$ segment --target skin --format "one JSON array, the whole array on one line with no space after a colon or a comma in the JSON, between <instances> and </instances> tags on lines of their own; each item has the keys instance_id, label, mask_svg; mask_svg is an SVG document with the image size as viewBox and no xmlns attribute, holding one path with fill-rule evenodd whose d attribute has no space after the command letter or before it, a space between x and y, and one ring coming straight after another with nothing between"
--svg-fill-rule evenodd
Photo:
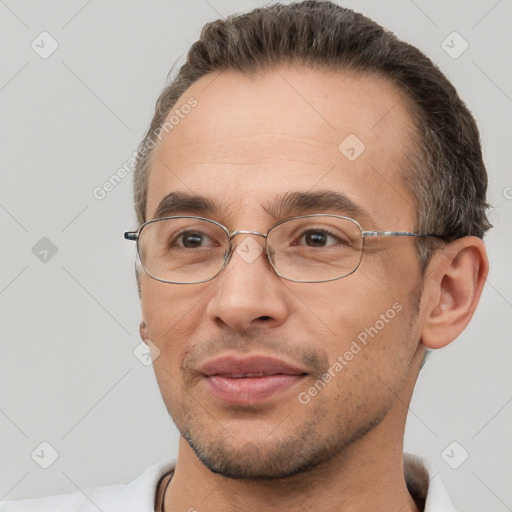
<instances>
[{"instance_id":1,"label":"skin","mask_svg":"<svg viewBox=\"0 0 512 512\"><path fill-rule=\"evenodd\" d=\"M198 452L211 459L214 471L204 465L182 435L175 473L164 497L165 511L234 511L343 510L418 511L406 488L403 469L403 435L409 402L426 348L439 348L451 342L467 326L478 301L489 268L482 240L468 237L449 244L434 254L421 284L420 269L412 238L368 239L360 269L346 278L326 283L296 283L279 278L272 269L264 253L249 264L235 253L225 270L211 282L188 285L165 284L141 274L142 338L156 345L161 352L154 362L154 369L165 405L181 433L188 436ZM271 199L284 192L336 190L367 210L372 218L360 220L364 229L415 231L415 203L400 179L407 165L406 154L413 147L414 127L402 94L387 80L375 76L319 71L293 66L251 77L228 71L203 77L185 92L175 109L194 96L199 104L156 146L149 180L146 219L152 218L161 199L170 192L179 191L210 197L225 206L217 215L208 215L231 229L266 231L275 221L262 207ZM259 405L233 406L213 397L195 371L206 359L222 354L250 354L275 356L303 368L309 374L296 385ZM348 349L361 331L371 326L397 302L403 309L306 405L297 399ZM348 134L357 134L367 149L352 163L337 148ZM238 245L246 235L235 238Z\"/></svg>"}]
</instances>

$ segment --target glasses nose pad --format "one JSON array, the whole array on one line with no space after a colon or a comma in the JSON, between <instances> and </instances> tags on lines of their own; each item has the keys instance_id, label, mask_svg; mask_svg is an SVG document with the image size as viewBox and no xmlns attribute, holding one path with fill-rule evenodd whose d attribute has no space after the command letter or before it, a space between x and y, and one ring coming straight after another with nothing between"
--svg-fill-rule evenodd
<instances>
[{"instance_id":1,"label":"glasses nose pad","mask_svg":"<svg viewBox=\"0 0 512 512\"><path fill-rule=\"evenodd\" d=\"M269 244L268 246L268 241L267 239L266 251L269 261L273 266L274 263L274 259L275 251Z\"/></svg>"},{"instance_id":2,"label":"glasses nose pad","mask_svg":"<svg viewBox=\"0 0 512 512\"><path fill-rule=\"evenodd\" d=\"M235 249L234 244L234 239L230 239L227 244L226 249L224 255L224 267L228 264L232 257L233 253Z\"/></svg>"}]
</instances>

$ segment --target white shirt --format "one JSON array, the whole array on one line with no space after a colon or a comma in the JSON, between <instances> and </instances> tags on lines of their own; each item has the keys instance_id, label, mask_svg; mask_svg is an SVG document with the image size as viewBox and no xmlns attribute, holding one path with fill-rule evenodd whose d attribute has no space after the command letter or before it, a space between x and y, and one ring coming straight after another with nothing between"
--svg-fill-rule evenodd
<instances>
[{"instance_id":1,"label":"white shirt","mask_svg":"<svg viewBox=\"0 0 512 512\"><path fill-rule=\"evenodd\" d=\"M99 512L154 512L155 500L158 484L163 476L173 470L175 464L175 460L167 460L151 467L130 483L89 488L80 491L52 496L24 500L0 502L0 512ZM405 454L404 459L404 470L408 485L414 480L416 485L424 486L427 493L424 512L456 512L450 500L438 473L433 466L421 458ZM415 466L411 457L415 458L417 464Z\"/></svg>"}]
</instances>

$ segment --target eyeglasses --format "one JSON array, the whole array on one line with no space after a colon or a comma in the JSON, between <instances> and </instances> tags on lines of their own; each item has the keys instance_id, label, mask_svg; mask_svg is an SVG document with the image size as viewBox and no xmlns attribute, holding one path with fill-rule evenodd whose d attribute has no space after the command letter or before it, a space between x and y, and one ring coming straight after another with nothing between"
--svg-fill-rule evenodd
<instances>
[{"instance_id":1,"label":"eyeglasses","mask_svg":"<svg viewBox=\"0 0 512 512\"><path fill-rule=\"evenodd\" d=\"M214 220L196 216L174 216L150 220L141 225L138 231L124 232L124 239L136 241L139 264L150 277L161 282L176 284L194 284L206 282L215 278L229 262L234 251L234 237L243 234L263 237L266 241L266 252L269 262L278 276L290 281L314 283L332 281L345 277L355 272L360 265L366 237L426 237L435 235L396 231L364 231L356 220L344 216L325 214L313 214L284 219L270 227L266 234L257 231L243 230L232 231ZM253 243L252 247L244 243L245 249L238 247L237 253L248 262L253 261L263 250L259 244Z\"/></svg>"}]
</instances>

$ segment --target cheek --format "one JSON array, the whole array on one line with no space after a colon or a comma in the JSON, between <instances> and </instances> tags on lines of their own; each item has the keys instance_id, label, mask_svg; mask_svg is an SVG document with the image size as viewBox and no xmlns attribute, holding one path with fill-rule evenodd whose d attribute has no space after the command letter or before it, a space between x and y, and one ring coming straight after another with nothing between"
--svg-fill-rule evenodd
<instances>
[{"instance_id":1,"label":"cheek","mask_svg":"<svg viewBox=\"0 0 512 512\"><path fill-rule=\"evenodd\" d=\"M196 303L200 297L197 292L193 290L191 286L162 283L144 275L141 285L141 304L143 317L147 324L152 326L157 329L166 325L168 329L177 324L190 312L194 309Z\"/></svg>"},{"instance_id":2,"label":"cheek","mask_svg":"<svg viewBox=\"0 0 512 512\"><path fill-rule=\"evenodd\" d=\"M363 281L360 285L368 291L376 289L378 293L384 293L393 294L397 297L407 295L416 284L420 276L420 265L414 240L407 237L384 237L380 238L370 238L366 245L360 267L357 271L358 275Z\"/></svg>"},{"instance_id":3,"label":"cheek","mask_svg":"<svg viewBox=\"0 0 512 512\"><path fill-rule=\"evenodd\" d=\"M395 317L396 311L392 309L395 302L402 304L403 293L394 289L390 284L381 279L377 280L374 273L367 273L362 270L342 279L307 288L303 287L294 291L295 296L300 297L301 301L297 301L296 321L298 326L302 325L314 338L322 335L325 341L343 347L346 342L353 338L380 319L380 315L388 312L385 321Z\"/></svg>"},{"instance_id":4,"label":"cheek","mask_svg":"<svg viewBox=\"0 0 512 512\"><path fill-rule=\"evenodd\" d=\"M331 344L330 354L331 368L340 370L336 379L336 399L357 409L360 408L360 414L377 414L380 410L383 414L390 406L400 392L408 375L417 343L410 328L410 310L396 302L375 315L371 314L365 318L359 318L358 322L351 325L351 332L339 340L336 348Z\"/></svg>"},{"instance_id":5,"label":"cheek","mask_svg":"<svg viewBox=\"0 0 512 512\"><path fill-rule=\"evenodd\" d=\"M205 301L201 299L202 295L191 287L187 288L183 286L162 283L149 278L142 282L141 293L141 305L143 318L146 323L150 340L157 345L161 353L161 359L170 363L171 357L173 370L178 361L177 357L184 352L189 341L195 339L205 305Z\"/></svg>"},{"instance_id":6,"label":"cheek","mask_svg":"<svg viewBox=\"0 0 512 512\"><path fill-rule=\"evenodd\" d=\"M359 317L339 323L341 335L332 337L326 341L323 337L315 340L319 343L328 343L326 349L329 353L329 369L321 378L310 382L300 390L299 401L311 408L310 413L318 417L325 414L333 429L342 432L360 433L381 421L391 408L403 391L415 351L411 340L409 328L409 311L396 305L387 315L388 324L378 316Z\"/></svg>"},{"instance_id":7,"label":"cheek","mask_svg":"<svg viewBox=\"0 0 512 512\"><path fill-rule=\"evenodd\" d=\"M301 297L301 308L296 314L295 328L309 335L311 343L321 343L322 347L327 352L331 366L337 361L341 364L346 378L353 378L355 373L364 370L371 373L374 369L386 379L392 379L400 364L404 364L404 359L410 359L417 343L416 337L411 331L411 298L408 292L409 288L381 280L375 280L375 273L361 272L338 281L334 281L315 288L297 290L296 294ZM370 374L364 377L372 378Z\"/></svg>"}]
</instances>

